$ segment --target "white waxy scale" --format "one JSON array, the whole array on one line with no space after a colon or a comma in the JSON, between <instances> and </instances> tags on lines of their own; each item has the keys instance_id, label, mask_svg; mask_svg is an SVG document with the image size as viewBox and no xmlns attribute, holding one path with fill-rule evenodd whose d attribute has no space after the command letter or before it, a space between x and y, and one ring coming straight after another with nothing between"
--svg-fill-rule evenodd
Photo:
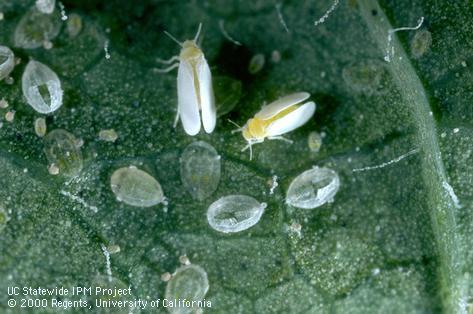
<instances>
[{"instance_id":1,"label":"white waxy scale","mask_svg":"<svg viewBox=\"0 0 473 314\"><path fill-rule=\"evenodd\" d=\"M5 46L0 46L0 81L8 77L9 75L12 71L15 65L14 55L13 51L9 48Z\"/></svg>"},{"instance_id":2,"label":"white waxy scale","mask_svg":"<svg viewBox=\"0 0 473 314\"><path fill-rule=\"evenodd\" d=\"M164 201L165 199L160 183L152 176L146 172L137 168L134 166L128 166L130 167L125 167L115 170L111 177L111 188L118 201L122 201L129 205L137 207L148 207L156 205Z\"/></svg>"},{"instance_id":3,"label":"white waxy scale","mask_svg":"<svg viewBox=\"0 0 473 314\"><path fill-rule=\"evenodd\" d=\"M165 294L165 298L168 300L177 300L199 301L203 300L209 288L209 284L207 274L203 268L197 265L191 264L178 268L167 283ZM194 313L199 308L179 307L168 307L168 312L175 314Z\"/></svg>"},{"instance_id":4,"label":"white waxy scale","mask_svg":"<svg viewBox=\"0 0 473 314\"><path fill-rule=\"evenodd\" d=\"M46 121L44 118L40 117L41 118L37 118L34 123L34 128L36 135L40 137L44 137L46 133L47 129L47 126Z\"/></svg>"},{"instance_id":5,"label":"white waxy scale","mask_svg":"<svg viewBox=\"0 0 473 314\"><path fill-rule=\"evenodd\" d=\"M63 91L61 87L61 83L56 73L47 66L37 61L31 60L27 65L22 77L22 88L23 94L27 100L28 104L39 113L47 114L55 111L61 107L63 103Z\"/></svg>"},{"instance_id":6,"label":"white waxy scale","mask_svg":"<svg viewBox=\"0 0 473 314\"><path fill-rule=\"evenodd\" d=\"M42 47L44 43L51 41L59 34L61 27L61 21L58 13L46 14L38 10L36 6L34 6L29 10L28 10L17 25L14 32L14 43L16 47L27 49L34 49Z\"/></svg>"},{"instance_id":7,"label":"white waxy scale","mask_svg":"<svg viewBox=\"0 0 473 314\"><path fill-rule=\"evenodd\" d=\"M50 14L54 11L55 7L56 0L36 0L36 8L41 12L45 14Z\"/></svg>"},{"instance_id":8,"label":"white waxy scale","mask_svg":"<svg viewBox=\"0 0 473 314\"><path fill-rule=\"evenodd\" d=\"M207 212L207 218L210 225L215 230L225 233L231 233L243 231L253 226L258 223L267 205L266 203L261 203L251 197L243 195L229 195L231 196L226 196L219 199L210 205Z\"/></svg>"},{"instance_id":9,"label":"white waxy scale","mask_svg":"<svg viewBox=\"0 0 473 314\"><path fill-rule=\"evenodd\" d=\"M44 138L44 151L50 165L48 170L52 174L56 174L60 173L65 176L70 177L76 177L82 169L83 165L82 153L75 143L76 143L76 138L70 133L62 129L57 129L48 133Z\"/></svg>"},{"instance_id":10,"label":"white waxy scale","mask_svg":"<svg viewBox=\"0 0 473 314\"><path fill-rule=\"evenodd\" d=\"M287 192L286 199L286 203L295 207L307 209L311 209L319 207L328 202L332 201L339 188L340 184L339 176L333 169L315 167L304 172L295 178L291 183Z\"/></svg>"},{"instance_id":11,"label":"white waxy scale","mask_svg":"<svg viewBox=\"0 0 473 314\"><path fill-rule=\"evenodd\" d=\"M204 199L211 195L218 187L221 175L221 159L216 150L209 144L202 141L191 143L184 151L180 160L180 170L181 180L184 186L189 192L193 198L200 200Z\"/></svg>"}]
</instances>

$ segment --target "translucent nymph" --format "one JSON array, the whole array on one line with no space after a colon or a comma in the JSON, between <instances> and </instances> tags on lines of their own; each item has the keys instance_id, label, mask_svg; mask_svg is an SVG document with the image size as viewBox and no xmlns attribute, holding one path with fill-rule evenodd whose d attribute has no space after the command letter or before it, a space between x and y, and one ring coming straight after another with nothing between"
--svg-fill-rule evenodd
<instances>
[{"instance_id":1,"label":"translucent nymph","mask_svg":"<svg viewBox=\"0 0 473 314\"><path fill-rule=\"evenodd\" d=\"M133 166L116 169L112 175L110 180L111 188L118 200L132 206L141 207L148 207L153 206L164 201L165 199L160 183L152 176L146 172Z\"/></svg>"},{"instance_id":2,"label":"translucent nymph","mask_svg":"<svg viewBox=\"0 0 473 314\"><path fill-rule=\"evenodd\" d=\"M57 11L51 14L46 14L38 10L36 6L31 7L21 19L17 25L14 32L14 43L16 47L27 49L33 49L41 47L47 42L49 42L55 38L59 33L62 25L59 13Z\"/></svg>"},{"instance_id":3,"label":"translucent nymph","mask_svg":"<svg viewBox=\"0 0 473 314\"><path fill-rule=\"evenodd\" d=\"M12 71L15 65L14 56L14 54L11 49L5 46L0 46L0 81L8 77L9 75Z\"/></svg>"},{"instance_id":4,"label":"translucent nymph","mask_svg":"<svg viewBox=\"0 0 473 314\"><path fill-rule=\"evenodd\" d=\"M207 143L202 141L198 141L187 146L182 155L180 161L181 166L180 169L181 180L184 186L195 199L202 200L211 195L217 188L220 180L221 172L221 166L220 157L215 149Z\"/></svg>"},{"instance_id":5,"label":"translucent nymph","mask_svg":"<svg viewBox=\"0 0 473 314\"><path fill-rule=\"evenodd\" d=\"M77 176L82 169L83 165L82 153L76 144L76 138L70 133L62 129L57 129L48 133L44 138L44 151L50 165L54 165L59 169L59 174L70 177Z\"/></svg>"},{"instance_id":6,"label":"translucent nymph","mask_svg":"<svg viewBox=\"0 0 473 314\"><path fill-rule=\"evenodd\" d=\"M243 195L231 195L229 196L223 197L211 204L207 212L207 218L210 225L215 230L225 233L232 233L245 230L253 226L258 223L267 205L259 202L255 199L251 197Z\"/></svg>"},{"instance_id":7,"label":"translucent nymph","mask_svg":"<svg viewBox=\"0 0 473 314\"><path fill-rule=\"evenodd\" d=\"M63 91L61 87L61 83L56 73L47 66L37 61L31 60L26 67L22 77L22 91L29 105L38 112L45 114L53 112L60 108L63 102Z\"/></svg>"},{"instance_id":8,"label":"translucent nymph","mask_svg":"<svg viewBox=\"0 0 473 314\"><path fill-rule=\"evenodd\" d=\"M332 201L340 186L340 182L338 174L331 169L315 167L304 172L295 178L290 185L286 197L286 203L295 207L307 209L312 209L323 205L328 202Z\"/></svg>"},{"instance_id":9,"label":"translucent nymph","mask_svg":"<svg viewBox=\"0 0 473 314\"><path fill-rule=\"evenodd\" d=\"M204 298L209 288L209 284L207 274L203 268L197 265L191 264L178 268L176 271L168 282L165 291L165 298L170 301L178 300L197 301L202 301ZM198 309L198 307L178 307L179 303L177 306L167 308L169 312L174 314L195 313Z\"/></svg>"}]
</instances>

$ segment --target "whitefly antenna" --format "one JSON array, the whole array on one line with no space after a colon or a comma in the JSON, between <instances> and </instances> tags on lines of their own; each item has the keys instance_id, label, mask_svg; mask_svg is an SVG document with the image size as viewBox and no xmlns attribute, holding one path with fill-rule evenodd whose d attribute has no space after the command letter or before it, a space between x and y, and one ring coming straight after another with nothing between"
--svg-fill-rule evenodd
<instances>
[{"instance_id":1,"label":"whitefly antenna","mask_svg":"<svg viewBox=\"0 0 473 314\"><path fill-rule=\"evenodd\" d=\"M199 23L198 29L194 39L194 42L198 42L197 41L200 35L202 27L202 23Z\"/></svg>"},{"instance_id":2,"label":"whitefly antenna","mask_svg":"<svg viewBox=\"0 0 473 314\"><path fill-rule=\"evenodd\" d=\"M180 46L182 47L182 43L171 34L169 32L165 31L164 32L165 34Z\"/></svg>"}]
</instances>

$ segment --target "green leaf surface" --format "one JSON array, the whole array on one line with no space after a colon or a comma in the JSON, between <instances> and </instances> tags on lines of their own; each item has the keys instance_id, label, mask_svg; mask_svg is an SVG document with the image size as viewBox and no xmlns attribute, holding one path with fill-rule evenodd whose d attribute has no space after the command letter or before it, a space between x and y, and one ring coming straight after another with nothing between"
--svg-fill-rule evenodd
<instances>
[{"instance_id":1,"label":"green leaf surface","mask_svg":"<svg viewBox=\"0 0 473 314\"><path fill-rule=\"evenodd\" d=\"M35 2L0 0L0 45L9 46L21 60L12 73L14 84L0 83L0 94L10 105L0 110L0 313L36 312L34 308L8 308L8 287L131 286L132 295L121 299L162 300L166 285L160 275L180 268L179 256L184 255L207 272L210 287L205 299L213 304L204 313L473 313L473 107L473 6L471 1L397 0L342 0L321 25L313 25L332 5L332 1L213 0L209 1L71 1L63 1L66 15L77 14L83 20L80 33L71 35L65 20L51 49L15 49L13 35L18 22ZM204 23L200 43L212 70L220 114L215 132L191 137L173 123L177 107L176 72L158 73L157 58L166 59L179 53L180 47L162 33L167 30L180 40L193 38L200 22ZM27 104L21 89L21 76L29 58L45 63L59 75L64 91L64 105L46 118L48 131L63 128L85 143L80 149L83 161L82 169L76 177L49 174L43 139L34 133L34 120L41 116ZM266 141L253 147L253 161L242 149L246 143L228 119L242 125L266 103L296 91L308 91L318 107L315 115L306 125L286 135L293 143ZM202 200L195 200L180 180L180 158L186 146L200 140L212 145L221 157L221 178L216 192ZM208 205L227 194L246 194L268 205L256 226L236 234L224 234L210 228L206 216ZM285 204L286 191L294 177L316 165L336 170L342 183L333 201L313 210L293 208ZM158 179L169 203L139 209L116 200L109 183L113 171L133 164ZM320 152L310 151L307 138L312 130L324 135ZM247 64L255 54L265 55L264 68L250 75ZM102 246L119 245L120 251L110 255L111 282ZM113 128L119 136L114 143L99 139L99 131ZM165 313L167 309L146 307L140 313ZM93 309L97 312L128 313L129 309ZM416 30L391 31L400 27L415 27L422 16L423 24ZM48 307L42 311L55 314L67 310ZM273 175L278 176L278 186L270 193ZM7 111L15 111L14 121L6 121ZM87 309L74 308L67 313L88 313Z\"/></svg>"}]
</instances>

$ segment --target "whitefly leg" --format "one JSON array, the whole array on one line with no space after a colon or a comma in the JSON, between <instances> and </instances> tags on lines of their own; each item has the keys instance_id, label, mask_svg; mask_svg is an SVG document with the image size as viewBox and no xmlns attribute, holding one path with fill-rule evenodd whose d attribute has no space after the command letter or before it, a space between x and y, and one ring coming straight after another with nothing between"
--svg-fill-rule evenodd
<instances>
[{"instance_id":1,"label":"whitefly leg","mask_svg":"<svg viewBox=\"0 0 473 314\"><path fill-rule=\"evenodd\" d=\"M156 60L157 62L163 64L167 65L170 64L175 63L173 62L178 62L179 60L179 56L173 56L169 59L165 60L166 59L156 58Z\"/></svg>"},{"instance_id":2,"label":"whitefly leg","mask_svg":"<svg viewBox=\"0 0 473 314\"><path fill-rule=\"evenodd\" d=\"M175 63L168 67L163 69L154 68L153 71L159 73L167 73L178 67L179 67L179 63Z\"/></svg>"},{"instance_id":3,"label":"whitefly leg","mask_svg":"<svg viewBox=\"0 0 473 314\"><path fill-rule=\"evenodd\" d=\"M237 129L231 131L231 134L238 133L236 132L241 132L243 131L243 127L242 127L233 121L229 119L227 119L229 122L237 127Z\"/></svg>"},{"instance_id":4,"label":"whitefly leg","mask_svg":"<svg viewBox=\"0 0 473 314\"><path fill-rule=\"evenodd\" d=\"M176 128L177 125L179 120L180 113L179 106L177 108L176 116L173 124L173 128Z\"/></svg>"},{"instance_id":5,"label":"whitefly leg","mask_svg":"<svg viewBox=\"0 0 473 314\"><path fill-rule=\"evenodd\" d=\"M272 136L267 138L270 140L280 140L288 143L291 144L293 143L293 141L282 136Z\"/></svg>"}]
</instances>

